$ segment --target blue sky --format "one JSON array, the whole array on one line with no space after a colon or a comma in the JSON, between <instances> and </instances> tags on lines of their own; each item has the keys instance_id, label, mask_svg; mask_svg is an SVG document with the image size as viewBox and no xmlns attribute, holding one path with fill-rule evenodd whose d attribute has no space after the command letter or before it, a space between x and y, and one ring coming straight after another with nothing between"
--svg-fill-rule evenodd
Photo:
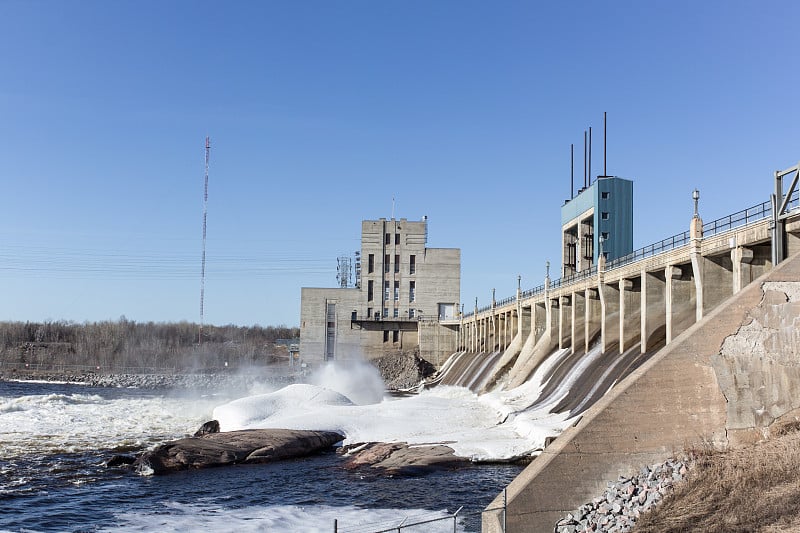
<instances>
[{"instance_id":1,"label":"blue sky","mask_svg":"<svg viewBox=\"0 0 800 533\"><path fill-rule=\"evenodd\" d=\"M545 261L560 264L559 209L569 194L569 145L582 155L583 130L594 127L593 175L602 174L602 117L608 111L608 174L634 179L634 241L637 248L689 228L694 187L701 190L701 215L708 221L769 199L773 170L795 165L800 157L797 140L799 66L796 22L800 17L800 3L784 2L559 2L385 1L299 2L1 1L0 6L0 320L73 320L199 321L199 306L204 137L212 137L209 193L205 322L216 324L298 325L301 286L336 286L336 257L359 249L360 220L391 216L393 196L397 218L429 218L429 246L462 249L462 299L467 305L513 294L519 274L525 289L542 283ZM582 180L582 159L576 155L576 180Z\"/></svg>"}]
</instances>

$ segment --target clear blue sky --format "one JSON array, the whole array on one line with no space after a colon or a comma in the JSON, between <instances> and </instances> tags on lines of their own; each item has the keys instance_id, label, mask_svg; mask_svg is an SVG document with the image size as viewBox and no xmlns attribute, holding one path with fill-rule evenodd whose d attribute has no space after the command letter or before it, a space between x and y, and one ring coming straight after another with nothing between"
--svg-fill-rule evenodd
<instances>
[{"instance_id":1,"label":"clear blue sky","mask_svg":"<svg viewBox=\"0 0 800 533\"><path fill-rule=\"evenodd\" d=\"M797 42L800 2L629 1L601 2L342 1L337 2L0 1L0 6L0 320L73 320L199 321L199 305L204 137L212 136L208 213L206 323L218 324L298 325L301 286L336 286L336 257L359 249L360 220L391 216L393 195L397 218L429 216L429 246L462 249L462 299L467 305L513 294L519 274L525 289L542 283L545 260L560 265L559 209L569 192L569 144L582 154L583 130L594 128L593 174L602 174L602 116L608 111L608 173L635 180L634 246L642 246L687 229L692 212L691 190L701 189L701 215L708 221L768 199L774 170L798 163L800 59Z\"/></svg>"}]
</instances>

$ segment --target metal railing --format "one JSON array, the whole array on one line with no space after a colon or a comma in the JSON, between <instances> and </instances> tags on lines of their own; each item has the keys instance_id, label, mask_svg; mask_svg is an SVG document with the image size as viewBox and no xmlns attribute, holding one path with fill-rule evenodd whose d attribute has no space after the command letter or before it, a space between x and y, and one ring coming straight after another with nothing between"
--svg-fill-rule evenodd
<instances>
[{"instance_id":1,"label":"metal railing","mask_svg":"<svg viewBox=\"0 0 800 533\"><path fill-rule=\"evenodd\" d=\"M761 221L772 216L772 208L771 201L766 201L751 207L703 224L702 230L704 238ZM626 255L607 262L606 271L616 269L632 263L676 249L688 244L690 240L690 231L685 231L640 248ZM596 274L598 268L594 265L591 269L550 281L550 289L556 289L583 280ZM787 204L787 211L800 208L800 190L795 190ZM521 298L528 298L544 292L544 285L521 292ZM512 296L495 303L497 307L514 301L516 297ZM491 309L493 305L488 305L478 309L478 314ZM473 316L474 312L464 314L463 319Z\"/></svg>"},{"instance_id":2,"label":"metal railing","mask_svg":"<svg viewBox=\"0 0 800 533\"><path fill-rule=\"evenodd\" d=\"M430 531L430 524L446 522L452 522L452 531L456 533L458 529L458 520L470 517L482 516L484 513L491 512L502 511L501 520L502 533L506 531L507 513L507 490L505 487L502 492L503 498L503 505L499 507L490 508L475 512L469 513L462 513L463 506L458 509L453 514L434 518L426 518L422 515L411 519L416 520L408 523L409 517L405 517L400 521L392 525L387 522L369 525L363 525L353 528L344 528L339 524L338 519L334 519L333 529L333 533L402 533L416 527L423 526L429 526L424 529L420 529L416 531Z\"/></svg>"}]
</instances>

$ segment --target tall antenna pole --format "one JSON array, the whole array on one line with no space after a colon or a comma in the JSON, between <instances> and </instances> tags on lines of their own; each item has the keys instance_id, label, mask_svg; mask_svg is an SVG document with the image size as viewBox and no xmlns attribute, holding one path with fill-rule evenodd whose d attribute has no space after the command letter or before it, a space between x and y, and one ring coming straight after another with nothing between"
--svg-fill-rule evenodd
<instances>
[{"instance_id":1,"label":"tall antenna pole","mask_svg":"<svg viewBox=\"0 0 800 533\"><path fill-rule=\"evenodd\" d=\"M206 253L207 216L208 192L208 178L210 147L210 139L207 135L205 142L205 169L204 186L203 209L202 236L201 282L200 289L200 323L199 328L198 343L202 345L202 333L204 322L204 295L205 275Z\"/></svg>"}]
</instances>

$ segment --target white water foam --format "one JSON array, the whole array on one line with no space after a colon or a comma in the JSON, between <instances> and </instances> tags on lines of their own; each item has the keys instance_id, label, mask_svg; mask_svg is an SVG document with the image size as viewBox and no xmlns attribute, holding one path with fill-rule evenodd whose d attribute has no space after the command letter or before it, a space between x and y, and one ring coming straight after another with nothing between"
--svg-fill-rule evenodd
<instances>
[{"instance_id":1,"label":"white water foam","mask_svg":"<svg viewBox=\"0 0 800 533\"><path fill-rule=\"evenodd\" d=\"M568 414L551 415L546 409L530 409L545 383L527 383L515 391L489 393L479 396L462 387L442 386L423 391L415 396L392 400L386 398L379 404L359 405L348 401L343 393L313 385L292 385L273 393L247 397L214 408L213 417L219 421L223 431L253 428L277 428L336 431L346 436L345 444L368 442L406 442L410 444L445 444L454 449L456 455L478 461L506 460L530 455L543 448L546 439L558 434L568 422ZM558 353L547 359L556 359L564 354Z\"/></svg>"},{"instance_id":2,"label":"white water foam","mask_svg":"<svg viewBox=\"0 0 800 533\"><path fill-rule=\"evenodd\" d=\"M14 397L0 397L0 456L7 457L23 456L29 454L72 453L107 448L146 446L193 433L204 422L208 420L214 404L219 403L219 399L188 399L153 397L107 399L95 394L43 394Z\"/></svg>"},{"instance_id":3,"label":"white water foam","mask_svg":"<svg viewBox=\"0 0 800 533\"><path fill-rule=\"evenodd\" d=\"M272 531L289 531L311 533L331 533L335 519L340 533L362 533L395 528L401 524L412 524L423 521L437 519L441 520L413 527L403 527L403 533L449 533L454 531L453 520L447 518L448 514L442 511L431 511L410 509L361 509L353 506L341 507L322 506L300 507L291 505L226 509L214 504L182 504L167 501L162 508L149 512L120 514L116 516L118 523L112 528L99 529L98 531L133 532L142 533L157 532L161 533L195 531L233 532L242 533ZM463 525L458 521L456 531L464 532Z\"/></svg>"}]
</instances>

